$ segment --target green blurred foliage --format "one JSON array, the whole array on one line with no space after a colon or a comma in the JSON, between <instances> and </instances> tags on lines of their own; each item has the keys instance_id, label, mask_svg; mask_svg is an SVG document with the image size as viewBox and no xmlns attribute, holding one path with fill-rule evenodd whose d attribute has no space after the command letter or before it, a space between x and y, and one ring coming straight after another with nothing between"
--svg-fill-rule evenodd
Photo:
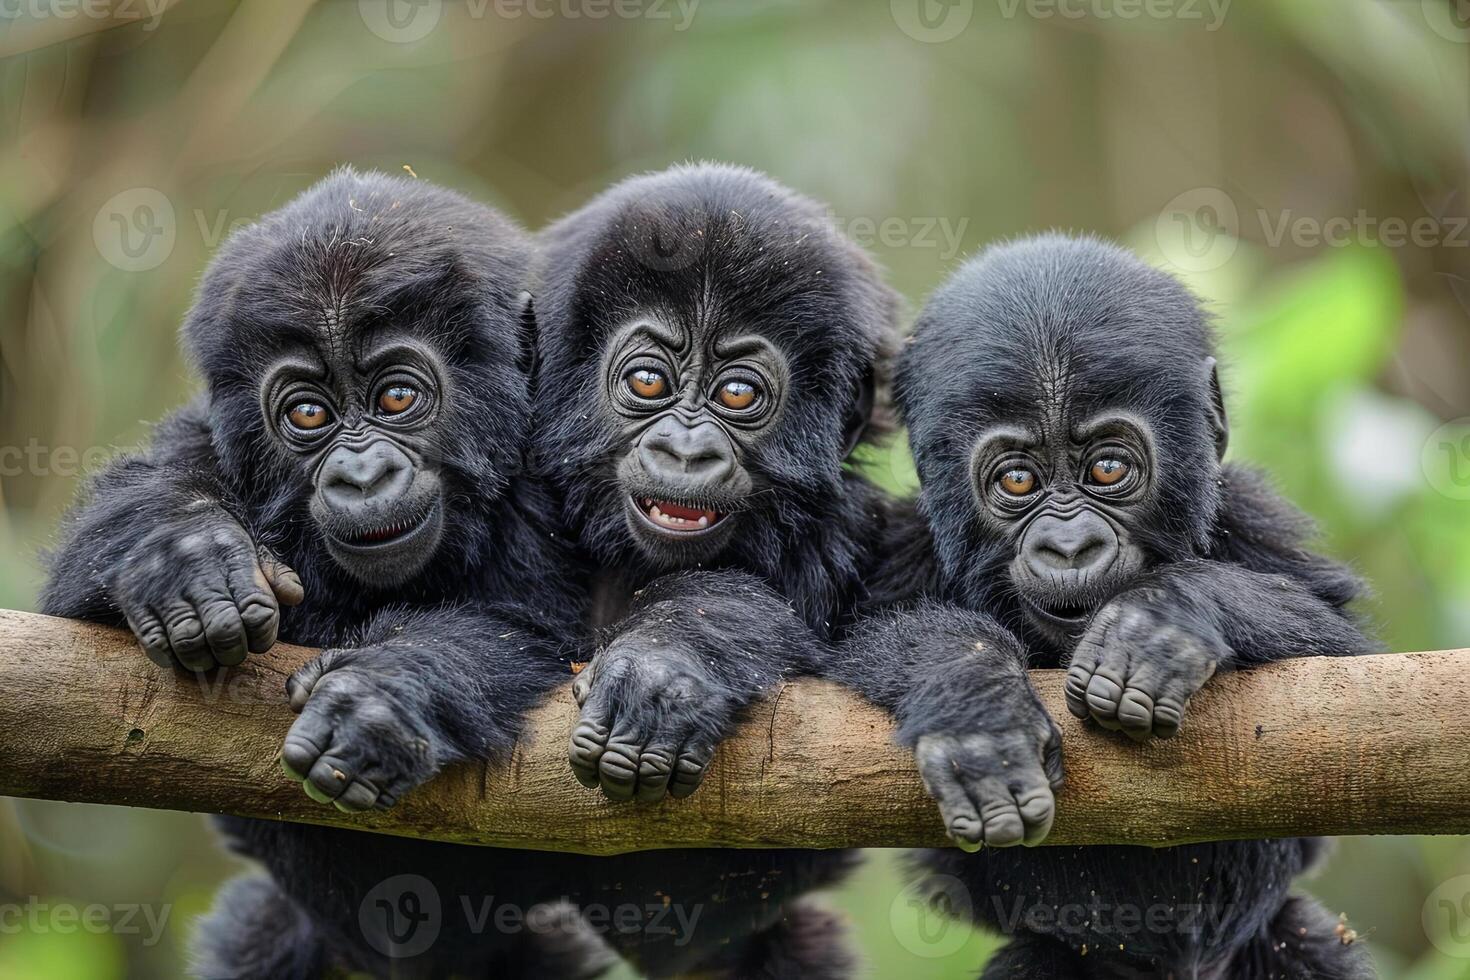
<instances>
[{"instance_id":1,"label":"green blurred foliage","mask_svg":"<svg viewBox=\"0 0 1470 980\"><path fill-rule=\"evenodd\" d=\"M1374 232L1327 244L1309 231L1338 218L1439 219L1450 229L1467 208L1470 37L1454 17L1458 1L1266 0L1249 4L1164 4L1164 16L1119 16L1127 2L1053 3L964 0L885 3L707 0L641 5L641 17L594 16L588 0L536 7L452 0L402 4L385 20L386 0L239 3L214 0L119 5L112 20L51 0L25 0L0 16L0 503L0 606L29 608L42 572L37 558L86 468L147 436L148 425L194 390L174 335L203 265L228 231L275 207L340 163L414 172L475 195L538 227L622 175L690 158L745 162L830 203L836 220L871 248L915 307L965 254L1000 238L1058 226L1114 236L1184 276L1217 316L1232 423L1232 458L1264 466L1284 491L1322 522L1324 548L1356 565L1377 589L1368 611L1393 650L1466 646L1470 618L1470 252L1463 239L1393 246ZM168 911L160 934L0 925L0 977L177 976L191 922L234 866L194 815L18 801L0 805L0 909L138 905ZM1459 838L1344 839L1330 868L1306 885L1366 936L1385 977L1470 980L1470 964L1431 943L1435 887L1470 870L1470 844ZM925 913L905 888L897 852L879 852L833 899L852 914L874 977L971 977L997 940ZM1198 210L1184 234L1207 232L1222 261L1201 263L1176 238L1172 202L1203 190L1229 214ZM901 438L859 460L885 486L911 491L917 482ZM170 234L147 268L131 268L116 236L138 217ZM138 188L161 195L165 207L140 214Z\"/></svg>"}]
</instances>

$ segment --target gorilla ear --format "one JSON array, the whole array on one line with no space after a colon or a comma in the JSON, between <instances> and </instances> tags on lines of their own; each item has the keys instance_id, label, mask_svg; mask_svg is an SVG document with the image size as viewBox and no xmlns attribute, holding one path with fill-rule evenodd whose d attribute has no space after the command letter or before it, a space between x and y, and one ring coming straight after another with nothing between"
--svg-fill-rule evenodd
<instances>
[{"instance_id":1,"label":"gorilla ear","mask_svg":"<svg viewBox=\"0 0 1470 980\"><path fill-rule=\"evenodd\" d=\"M868 427L875 403L876 381L871 367L858 384L855 400L845 421L844 446L842 457L846 460L861 441Z\"/></svg>"},{"instance_id":2,"label":"gorilla ear","mask_svg":"<svg viewBox=\"0 0 1470 980\"><path fill-rule=\"evenodd\" d=\"M539 354L537 346L537 326L532 293L523 290L519 295L519 350L516 362L517 369L524 373L533 388L539 366Z\"/></svg>"},{"instance_id":3,"label":"gorilla ear","mask_svg":"<svg viewBox=\"0 0 1470 980\"><path fill-rule=\"evenodd\" d=\"M1213 433L1218 460L1223 460L1228 446L1229 436L1229 425L1218 375L1217 359L1211 356L1205 358L1205 367L1208 373L1211 400L1210 423Z\"/></svg>"}]
</instances>

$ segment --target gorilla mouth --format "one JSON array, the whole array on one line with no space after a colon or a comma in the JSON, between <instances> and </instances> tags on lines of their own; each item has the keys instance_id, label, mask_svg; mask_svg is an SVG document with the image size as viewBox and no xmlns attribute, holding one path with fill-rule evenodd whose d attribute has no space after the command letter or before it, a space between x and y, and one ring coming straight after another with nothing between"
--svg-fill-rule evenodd
<instances>
[{"instance_id":1,"label":"gorilla mouth","mask_svg":"<svg viewBox=\"0 0 1470 980\"><path fill-rule=\"evenodd\" d=\"M338 538L338 543L355 549L370 550L396 546L415 537L429 525L436 509L431 507L414 517L402 518L387 524L352 533Z\"/></svg>"},{"instance_id":2,"label":"gorilla mouth","mask_svg":"<svg viewBox=\"0 0 1470 980\"><path fill-rule=\"evenodd\" d=\"M1092 606L1065 602L1049 603L1045 604L1023 597L1022 601L1027 611L1035 617L1050 625L1068 628L1075 628L1081 626L1091 617L1093 610Z\"/></svg>"},{"instance_id":3,"label":"gorilla mouth","mask_svg":"<svg viewBox=\"0 0 1470 980\"><path fill-rule=\"evenodd\" d=\"M636 510L652 525L662 530L680 534L695 534L709 529L722 520L725 515L712 509L686 505L671 501L647 497L633 498Z\"/></svg>"}]
</instances>

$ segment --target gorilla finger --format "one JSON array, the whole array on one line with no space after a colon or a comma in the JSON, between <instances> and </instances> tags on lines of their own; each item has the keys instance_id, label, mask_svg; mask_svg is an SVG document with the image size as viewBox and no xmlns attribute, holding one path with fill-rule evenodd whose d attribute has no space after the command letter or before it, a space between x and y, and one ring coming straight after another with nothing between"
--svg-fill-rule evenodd
<instances>
[{"instance_id":1,"label":"gorilla finger","mask_svg":"<svg viewBox=\"0 0 1470 980\"><path fill-rule=\"evenodd\" d=\"M280 604L287 606L297 606L305 599L304 587L297 572L276 556L270 549L260 546L257 550L257 560L262 576Z\"/></svg>"},{"instance_id":2,"label":"gorilla finger","mask_svg":"<svg viewBox=\"0 0 1470 980\"><path fill-rule=\"evenodd\" d=\"M968 794L975 804L983 825L983 840L986 845L997 847L1013 846L1023 842L1026 830L1017 802L1009 787L997 777L987 777L971 781L967 786Z\"/></svg>"},{"instance_id":3,"label":"gorilla finger","mask_svg":"<svg viewBox=\"0 0 1470 980\"><path fill-rule=\"evenodd\" d=\"M350 813L361 812L375 807L380 795L376 788L369 781L359 778L351 783L345 791L338 797L333 802L337 809Z\"/></svg>"},{"instance_id":4,"label":"gorilla finger","mask_svg":"<svg viewBox=\"0 0 1470 980\"><path fill-rule=\"evenodd\" d=\"M1055 797L1049 788L1034 787L1018 791L1015 795L1020 815L1025 829L1022 843L1029 847L1038 845L1047 837L1053 824L1055 815Z\"/></svg>"},{"instance_id":5,"label":"gorilla finger","mask_svg":"<svg viewBox=\"0 0 1470 980\"><path fill-rule=\"evenodd\" d=\"M328 666L324 657L318 657L299 668L286 680L286 688L290 708L299 714L305 707L317 684L327 672Z\"/></svg>"},{"instance_id":6,"label":"gorilla finger","mask_svg":"<svg viewBox=\"0 0 1470 980\"><path fill-rule=\"evenodd\" d=\"M308 773L305 785L309 790L313 786L326 798L325 802L335 801L352 785L354 778L351 768L344 760L331 755L324 754L317 760Z\"/></svg>"},{"instance_id":7,"label":"gorilla finger","mask_svg":"<svg viewBox=\"0 0 1470 980\"><path fill-rule=\"evenodd\" d=\"M134 614L126 614L127 621L147 658L157 666L168 668L179 666L171 652L165 628L160 618L147 610Z\"/></svg>"},{"instance_id":8,"label":"gorilla finger","mask_svg":"<svg viewBox=\"0 0 1470 980\"><path fill-rule=\"evenodd\" d=\"M700 786L713 758L714 751L713 744L697 743L682 749L675 763L668 790L670 796L681 799L689 796Z\"/></svg>"},{"instance_id":9,"label":"gorilla finger","mask_svg":"<svg viewBox=\"0 0 1470 980\"><path fill-rule=\"evenodd\" d=\"M582 785L588 788L597 788L599 784L598 768L601 757L605 750L609 734L607 729L584 719L574 727L569 743L569 762L575 776Z\"/></svg>"},{"instance_id":10,"label":"gorilla finger","mask_svg":"<svg viewBox=\"0 0 1470 980\"><path fill-rule=\"evenodd\" d=\"M1064 684L1064 691L1067 707L1074 716L1085 719L1089 713L1086 694L1092 675L1092 667L1074 663L1068 668Z\"/></svg>"},{"instance_id":11,"label":"gorilla finger","mask_svg":"<svg viewBox=\"0 0 1470 980\"><path fill-rule=\"evenodd\" d=\"M948 755L942 753L921 761L921 773L926 790L935 799L948 834L962 850L972 853L979 850L983 843L984 826L976 806L960 782Z\"/></svg>"},{"instance_id":12,"label":"gorilla finger","mask_svg":"<svg viewBox=\"0 0 1470 980\"><path fill-rule=\"evenodd\" d=\"M281 752L281 765L286 774L296 781L304 781L324 751L323 742L303 731L298 731L294 724L284 740Z\"/></svg>"},{"instance_id":13,"label":"gorilla finger","mask_svg":"<svg viewBox=\"0 0 1470 980\"><path fill-rule=\"evenodd\" d=\"M572 685L572 693L575 701L579 707L585 707L590 691L594 675L593 663L589 663L583 665L582 669L577 674Z\"/></svg>"},{"instance_id":14,"label":"gorilla finger","mask_svg":"<svg viewBox=\"0 0 1470 980\"><path fill-rule=\"evenodd\" d=\"M637 783L635 798L638 802L655 802L664 797L666 793L679 757L679 751L676 745L668 742L646 746L638 759Z\"/></svg>"},{"instance_id":15,"label":"gorilla finger","mask_svg":"<svg viewBox=\"0 0 1470 980\"><path fill-rule=\"evenodd\" d=\"M227 558L226 572L235 606L245 634L245 642L248 652L265 653L276 641L279 625L279 605L262 572L251 556Z\"/></svg>"},{"instance_id":16,"label":"gorilla finger","mask_svg":"<svg viewBox=\"0 0 1470 980\"><path fill-rule=\"evenodd\" d=\"M242 663L248 653L245 628L239 610L231 599L225 597L214 597L195 602L204 626L205 639L215 661L222 666L233 666Z\"/></svg>"},{"instance_id":17,"label":"gorilla finger","mask_svg":"<svg viewBox=\"0 0 1470 980\"><path fill-rule=\"evenodd\" d=\"M1042 765L1052 790L1058 790L1065 782L1065 777L1060 734L1054 725L1049 725L1049 731L1043 744L1042 753Z\"/></svg>"},{"instance_id":18,"label":"gorilla finger","mask_svg":"<svg viewBox=\"0 0 1470 980\"><path fill-rule=\"evenodd\" d=\"M1146 690L1130 685L1121 696L1116 714L1118 722L1124 733L1135 741L1144 742L1153 734L1155 706L1154 700Z\"/></svg>"},{"instance_id":19,"label":"gorilla finger","mask_svg":"<svg viewBox=\"0 0 1470 980\"><path fill-rule=\"evenodd\" d=\"M1119 726L1115 719L1125 687L1121 677L1115 668L1106 664L1100 666L1094 671L1086 689L1087 706L1092 718L1107 728L1115 729Z\"/></svg>"},{"instance_id":20,"label":"gorilla finger","mask_svg":"<svg viewBox=\"0 0 1470 980\"><path fill-rule=\"evenodd\" d=\"M605 796L613 800L622 802L633 799L636 788L641 752L640 746L625 742L609 741L598 763L599 784Z\"/></svg>"},{"instance_id":21,"label":"gorilla finger","mask_svg":"<svg viewBox=\"0 0 1470 980\"><path fill-rule=\"evenodd\" d=\"M205 635L203 622L195 608L182 600L175 600L160 610L167 634L170 648L175 658L188 670L199 671L211 669L214 663Z\"/></svg>"}]
</instances>

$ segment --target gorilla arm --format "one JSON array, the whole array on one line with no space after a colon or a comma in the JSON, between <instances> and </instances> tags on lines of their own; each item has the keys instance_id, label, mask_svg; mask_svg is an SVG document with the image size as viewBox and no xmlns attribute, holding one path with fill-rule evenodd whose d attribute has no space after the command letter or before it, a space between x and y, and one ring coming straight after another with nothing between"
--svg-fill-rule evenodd
<instances>
[{"instance_id":1,"label":"gorilla arm","mask_svg":"<svg viewBox=\"0 0 1470 980\"><path fill-rule=\"evenodd\" d=\"M131 627L149 658L162 666L177 665L196 670L240 663L248 652L263 652L276 641L281 606L301 603L304 594L297 574L256 542L235 516L244 510L230 503L230 493L218 471L210 435L207 406L201 398L159 424L149 450L117 458L90 483L87 501L73 510L63 528L61 545L47 556L51 574L39 598L42 613Z\"/></svg>"},{"instance_id":2,"label":"gorilla arm","mask_svg":"<svg viewBox=\"0 0 1470 980\"><path fill-rule=\"evenodd\" d=\"M465 759L504 759L513 747L527 712L571 674L555 630L520 607L465 604L426 609L392 608L378 611L352 646L327 651L297 671L286 683L290 704L299 715L286 737L281 756L282 766L314 799L348 812L391 806L407 791L425 782L447 765Z\"/></svg>"},{"instance_id":3,"label":"gorilla arm","mask_svg":"<svg viewBox=\"0 0 1470 980\"><path fill-rule=\"evenodd\" d=\"M569 756L573 771L585 787L600 787L610 799L648 801L689 795L699 786L718 742L731 732L741 710L791 674L813 672L823 651L822 643L789 604L760 579L747 573L699 571L669 574L640 590L627 617L618 624L573 686L583 713L572 734Z\"/></svg>"},{"instance_id":4,"label":"gorilla arm","mask_svg":"<svg viewBox=\"0 0 1470 980\"><path fill-rule=\"evenodd\" d=\"M1063 780L1060 733L1043 708L1026 674L1026 653L1018 640L991 617L937 602L927 601L873 613L859 622L844 639L844 655L825 673L892 713L899 723L898 742L914 750L925 787L937 801L949 835L964 849L1039 843L1048 834L1055 812L1054 793Z\"/></svg>"}]
</instances>

